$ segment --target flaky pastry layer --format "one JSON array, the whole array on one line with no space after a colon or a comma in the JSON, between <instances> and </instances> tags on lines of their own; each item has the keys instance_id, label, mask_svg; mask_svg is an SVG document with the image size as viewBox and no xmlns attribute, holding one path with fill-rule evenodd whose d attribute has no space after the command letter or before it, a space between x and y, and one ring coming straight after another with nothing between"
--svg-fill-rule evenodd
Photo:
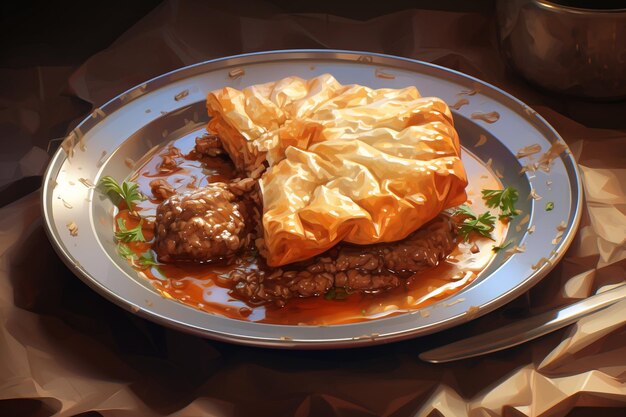
<instances>
[{"instance_id":1,"label":"flaky pastry layer","mask_svg":"<svg viewBox=\"0 0 626 417\"><path fill-rule=\"evenodd\" d=\"M209 131L218 135L237 168L249 174L257 173L261 164L268 165L259 181L263 198L264 242L261 249L270 266L278 266L310 258L327 250L341 241L364 245L403 239L445 209L463 203L466 199L467 178L460 157L460 145L448 106L441 99L421 97L416 87L397 89L373 89L358 85L342 85L329 74L308 80L292 77L239 90L228 87L208 93Z\"/></svg>"}]
</instances>

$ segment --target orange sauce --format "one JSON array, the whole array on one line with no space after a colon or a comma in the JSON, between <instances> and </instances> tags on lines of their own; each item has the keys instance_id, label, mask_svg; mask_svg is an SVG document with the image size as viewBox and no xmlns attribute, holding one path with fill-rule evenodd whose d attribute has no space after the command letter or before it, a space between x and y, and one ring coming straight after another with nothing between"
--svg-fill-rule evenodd
<instances>
[{"instance_id":1,"label":"orange sauce","mask_svg":"<svg viewBox=\"0 0 626 417\"><path fill-rule=\"evenodd\" d=\"M142 270L143 274L163 296L183 303L211 314L217 314L236 319L265 323L293 325L329 325L365 321L421 309L434 302L449 297L472 282L494 257L492 246L502 244L508 226L504 222L498 221L492 235L495 240L475 236L468 242L461 243L447 259L434 268L415 275L407 285L376 294L354 293L341 300L329 300L324 297L299 298L291 299L281 308L271 305L251 306L231 295L228 274L232 268L223 265L190 263L160 264ZM198 161L187 157L179 164L180 169L168 174L160 174L158 170L162 155L168 152L166 147L148 159L131 178L145 196L152 196L149 182L159 178L166 179L175 188L182 192L214 182L227 180L235 177L233 166L227 160L220 158L204 158ZM469 179L467 203L479 214L487 210L480 195L482 189L501 189L502 185L494 174L470 153L464 152L462 157ZM160 202L150 198L139 203L136 209L144 219L143 229L147 242L128 244L129 248L139 256L151 253L150 242L153 237L151 221ZM254 269L262 267L263 261L251 254L245 254L238 260L240 268ZM194 146L194 137L190 135L170 143L186 155L190 153ZM139 222L121 206L117 217L126 220L128 229L136 226ZM475 244L479 250L476 254L470 250Z\"/></svg>"}]
</instances>

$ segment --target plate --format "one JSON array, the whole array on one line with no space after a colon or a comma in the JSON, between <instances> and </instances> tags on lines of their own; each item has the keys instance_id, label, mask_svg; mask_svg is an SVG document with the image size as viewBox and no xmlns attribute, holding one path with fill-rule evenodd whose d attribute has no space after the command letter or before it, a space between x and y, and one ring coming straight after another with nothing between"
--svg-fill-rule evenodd
<instances>
[{"instance_id":1,"label":"plate","mask_svg":"<svg viewBox=\"0 0 626 417\"><path fill-rule=\"evenodd\" d=\"M580 220L582 195L579 173L569 149L561 153L553 160L548 173L542 170L521 173L524 162L515 156L520 148L538 143L545 153L554 143L564 143L555 130L531 108L503 91L470 76L434 65L405 58L354 51L291 50L256 53L223 58L190 66L162 75L124 93L97 109L70 133L52 159L45 175L42 203L49 238L63 260L89 286L120 306L155 322L206 337L243 344L287 348L343 348L381 343L429 334L465 322L495 309L522 294L539 281L561 258L573 238ZM252 323L209 314L162 297L117 254L113 234L113 204L93 188L104 174L123 179L131 173L132 164L154 147L204 128L207 120L204 103L207 91L227 86L241 88L294 75L309 78L328 72L345 84L356 83L375 88L417 86L423 96L436 96L453 105L463 98L470 102L453 111L455 123L465 151L473 153L502 177L501 181L518 189L520 193L519 208L530 216L517 216L510 225L507 238L526 250L509 256L502 250L473 283L451 297L414 312L365 322L328 326L293 326ZM492 124L476 117L478 113L498 112L500 118ZM525 198L532 190L543 199ZM545 209L548 200L555 204L551 212Z\"/></svg>"}]
</instances>

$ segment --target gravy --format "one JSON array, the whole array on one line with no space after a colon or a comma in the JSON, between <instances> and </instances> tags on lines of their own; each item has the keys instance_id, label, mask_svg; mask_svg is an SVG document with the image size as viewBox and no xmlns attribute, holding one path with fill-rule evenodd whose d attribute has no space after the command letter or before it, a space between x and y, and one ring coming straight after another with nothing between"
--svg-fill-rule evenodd
<instances>
[{"instance_id":1,"label":"gravy","mask_svg":"<svg viewBox=\"0 0 626 417\"><path fill-rule=\"evenodd\" d=\"M327 299L323 296L306 298L293 298L283 307L268 305L252 306L230 295L231 282L227 275L233 267L210 264L183 263L154 265L142 272L162 295L211 314L218 314L235 319L264 323L292 325L328 325L360 322L417 310L456 293L472 282L494 257L492 246L502 244L508 226L505 222L497 221L492 233L493 241L483 237L472 237L469 242L463 242L442 262L435 268L416 274L407 285L376 294L354 293L343 299ZM212 182L227 181L236 177L233 165L226 158L214 157L192 158L188 156L195 146L194 135L189 135L168 144L179 149L185 157L177 170L166 174L159 173L158 168L164 154L168 152L167 147L152 155L130 179L138 184L140 192L149 198L137 204L137 211L149 221L155 215L159 200L153 199L149 182L155 179L165 179L176 189L181 192L204 186ZM488 210L480 194L481 189L501 189L502 185L494 174L474 156L463 150L462 159L469 179L467 203L478 213ZM139 256L150 252L153 234L150 222L144 223L144 234L148 242L134 242L127 245ZM253 254L243 254L238 260L238 267L250 270L264 267L262 260ZM116 218L125 218L128 228L136 226L139 221L129 215L121 206ZM475 244L479 250L476 254L470 250Z\"/></svg>"}]
</instances>

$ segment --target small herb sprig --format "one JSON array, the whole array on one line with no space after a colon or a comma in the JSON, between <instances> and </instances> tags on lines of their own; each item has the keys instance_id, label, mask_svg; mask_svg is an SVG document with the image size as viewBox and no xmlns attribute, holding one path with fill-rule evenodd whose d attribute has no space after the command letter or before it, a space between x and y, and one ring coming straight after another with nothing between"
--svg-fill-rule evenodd
<instances>
[{"instance_id":1,"label":"small herb sprig","mask_svg":"<svg viewBox=\"0 0 626 417\"><path fill-rule=\"evenodd\" d=\"M511 239L499 246L493 244L492 251L496 253L507 248L508 247L513 243L513 240Z\"/></svg>"},{"instance_id":2,"label":"small herb sprig","mask_svg":"<svg viewBox=\"0 0 626 417\"><path fill-rule=\"evenodd\" d=\"M115 179L110 176L105 176L100 181L100 185L106 194L115 199L125 201L127 207L129 211L134 212L134 202L143 200L143 195L139 192L137 184L125 181L120 185Z\"/></svg>"},{"instance_id":3,"label":"small herb sprig","mask_svg":"<svg viewBox=\"0 0 626 417\"><path fill-rule=\"evenodd\" d=\"M137 226L131 229L127 229L124 221L121 217L117 221L119 230L115 232L115 237L118 241L127 242L146 242L145 238L142 231L143 218Z\"/></svg>"},{"instance_id":4,"label":"small herb sprig","mask_svg":"<svg viewBox=\"0 0 626 417\"><path fill-rule=\"evenodd\" d=\"M346 291L346 289L342 287L331 287L324 297L327 300L345 300L349 295L348 291Z\"/></svg>"},{"instance_id":5,"label":"small herb sprig","mask_svg":"<svg viewBox=\"0 0 626 417\"><path fill-rule=\"evenodd\" d=\"M126 243L137 242L146 242L142 228L144 219L139 216L135 210L135 203L144 199L144 196L139 192L137 184L125 181L120 185L115 179L110 176L104 176L99 183L99 187L117 206L120 202L124 201L128 210L131 215L139 218L139 224L133 228L127 228L124 218L117 218L118 229L114 234L117 244L117 251L119 255L127 260L136 268L144 269L157 264L152 256L137 256Z\"/></svg>"},{"instance_id":6,"label":"small herb sprig","mask_svg":"<svg viewBox=\"0 0 626 417\"><path fill-rule=\"evenodd\" d=\"M492 240L491 233L493 231L496 218L488 211L478 216L468 205L461 205L452 215L465 217L459 228L459 234L465 241L469 240L470 233L476 233Z\"/></svg>"},{"instance_id":7,"label":"small herb sprig","mask_svg":"<svg viewBox=\"0 0 626 417\"><path fill-rule=\"evenodd\" d=\"M519 197L518 192L514 187L507 187L502 190L482 190L482 196L487 206L491 208L498 208L502 211L498 218L501 220L510 218L518 214L515 208L515 204L518 200Z\"/></svg>"},{"instance_id":8,"label":"small herb sprig","mask_svg":"<svg viewBox=\"0 0 626 417\"><path fill-rule=\"evenodd\" d=\"M145 255L139 256L132 251L126 244L120 243L117 249L120 256L126 259L134 266L144 269L148 268L154 265L158 265L158 261L157 263L152 255L147 256Z\"/></svg>"}]
</instances>

